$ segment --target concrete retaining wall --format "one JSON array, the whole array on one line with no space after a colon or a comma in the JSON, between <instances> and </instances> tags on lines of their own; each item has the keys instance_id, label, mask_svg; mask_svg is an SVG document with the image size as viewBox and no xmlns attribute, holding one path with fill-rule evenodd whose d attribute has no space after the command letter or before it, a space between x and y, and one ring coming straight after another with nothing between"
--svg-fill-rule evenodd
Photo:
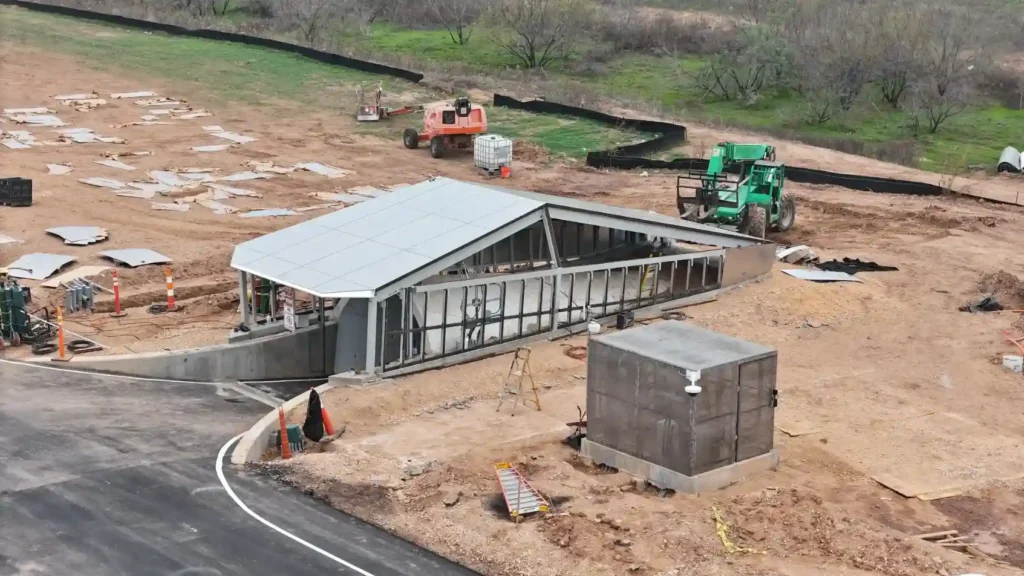
<instances>
[{"instance_id":1,"label":"concrete retaining wall","mask_svg":"<svg viewBox=\"0 0 1024 576\"><path fill-rule=\"evenodd\" d=\"M205 382L283 379L330 376L334 365L334 342L337 332L337 324L328 324L326 328L327 346L324 346L321 327L317 325L290 333L278 334L254 340L194 349L152 353L99 357L77 356L70 362L71 366L77 369L152 378Z\"/></svg>"}]
</instances>

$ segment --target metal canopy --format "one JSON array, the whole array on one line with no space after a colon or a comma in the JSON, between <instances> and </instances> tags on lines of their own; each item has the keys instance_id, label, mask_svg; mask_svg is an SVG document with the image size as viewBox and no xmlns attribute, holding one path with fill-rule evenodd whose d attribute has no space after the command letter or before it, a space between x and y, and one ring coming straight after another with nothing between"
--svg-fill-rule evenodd
<instances>
[{"instance_id":1,"label":"metal canopy","mask_svg":"<svg viewBox=\"0 0 1024 576\"><path fill-rule=\"evenodd\" d=\"M110 250L98 253L98 255L123 264L133 268L145 265L169 263L173 261L168 257L149 249L139 249L126 249Z\"/></svg>"},{"instance_id":2,"label":"metal canopy","mask_svg":"<svg viewBox=\"0 0 1024 576\"><path fill-rule=\"evenodd\" d=\"M74 257L61 255L42 253L25 254L7 266L9 275L16 278L36 280L44 280L65 266L76 260Z\"/></svg>"},{"instance_id":3,"label":"metal canopy","mask_svg":"<svg viewBox=\"0 0 1024 576\"><path fill-rule=\"evenodd\" d=\"M655 214L441 178L434 178L264 236L236 246L231 263L233 268L324 298L373 298L383 289L393 290L396 285L412 283L466 256L468 251L481 249L481 243L492 243L539 219L547 206L563 208L558 218L591 224L585 217L600 218L604 226L710 245L739 246L758 244L760 239Z\"/></svg>"}]
</instances>

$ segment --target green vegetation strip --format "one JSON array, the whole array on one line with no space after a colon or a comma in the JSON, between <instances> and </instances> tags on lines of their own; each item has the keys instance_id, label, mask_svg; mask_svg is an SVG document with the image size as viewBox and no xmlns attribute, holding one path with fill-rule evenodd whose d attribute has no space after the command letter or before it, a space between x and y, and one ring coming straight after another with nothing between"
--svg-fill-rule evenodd
<instances>
[{"instance_id":1,"label":"green vegetation strip","mask_svg":"<svg viewBox=\"0 0 1024 576\"><path fill-rule=\"evenodd\" d=\"M720 126L755 130L857 153L872 149L885 148L893 150L890 160L914 159L924 169L936 171L954 170L965 165L994 166L1002 149L1007 145L1024 146L1024 110L1009 109L996 102L983 100L944 124L937 133L912 135L905 125L905 114L886 105L876 93L866 93L844 117L819 125L808 124L806 105L795 95L784 91L761 97L755 101L713 101L696 86L694 77L707 61L698 55L656 56L622 51L599 62L584 63L581 49L574 58L549 68L546 72L548 78L577 84L599 96L655 103L668 112ZM495 34L479 26L468 44L461 46L453 43L445 30L412 30L389 24L375 24L368 34L342 33L341 45L364 52L371 51L380 58L468 68L475 73L498 77L516 63L491 39Z\"/></svg>"},{"instance_id":2,"label":"green vegetation strip","mask_svg":"<svg viewBox=\"0 0 1024 576\"><path fill-rule=\"evenodd\" d=\"M242 102L253 105L263 105L283 99L329 108L346 115L355 112L354 87L362 81L368 88L383 79L386 93L412 92L425 103L442 99L443 95L403 81L321 63L292 54L249 45L145 32L18 9L0 8L0 27L4 28L2 42L73 55L94 68L107 71L121 69L170 80L198 84L212 97L224 102ZM582 158L588 152L646 139L652 136L615 129L589 120L539 115L498 108L488 108L490 132L528 141L546 148L555 154ZM412 115L377 124L360 125L361 132L385 136L399 141L402 129L420 126L420 118Z\"/></svg>"}]
</instances>

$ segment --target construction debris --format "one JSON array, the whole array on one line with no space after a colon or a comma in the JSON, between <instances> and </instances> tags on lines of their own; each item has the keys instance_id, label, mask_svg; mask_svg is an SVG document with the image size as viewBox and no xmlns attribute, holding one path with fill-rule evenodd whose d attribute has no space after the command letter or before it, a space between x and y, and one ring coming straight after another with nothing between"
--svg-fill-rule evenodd
<instances>
[{"instance_id":1,"label":"construction debris","mask_svg":"<svg viewBox=\"0 0 1024 576\"><path fill-rule=\"evenodd\" d=\"M20 241L14 238L0 234L0 245L4 244L15 243L20 243Z\"/></svg>"},{"instance_id":2,"label":"construction debris","mask_svg":"<svg viewBox=\"0 0 1024 576\"><path fill-rule=\"evenodd\" d=\"M56 111L43 107L35 107L33 108L5 108L2 112L6 115L23 115L46 114L54 114Z\"/></svg>"},{"instance_id":3,"label":"construction debris","mask_svg":"<svg viewBox=\"0 0 1024 576\"><path fill-rule=\"evenodd\" d=\"M214 178L215 181L225 181L227 182L244 181L259 179L268 179L272 177L272 174L251 172L242 172Z\"/></svg>"},{"instance_id":4,"label":"construction debris","mask_svg":"<svg viewBox=\"0 0 1024 576\"><path fill-rule=\"evenodd\" d=\"M294 216L299 215L299 213L289 209L281 209L265 209L252 211L240 214L240 217L245 218L275 217L286 216Z\"/></svg>"},{"instance_id":5,"label":"construction debris","mask_svg":"<svg viewBox=\"0 0 1024 576\"><path fill-rule=\"evenodd\" d=\"M1024 356L1016 355L1004 355L1002 365L1005 367L1018 374L1024 373Z\"/></svg>"},{"instance_id":6,"label":"construction debris","mask_svg":"<svg viewBox=\"0 0 1024 576\"><path fill-rule=\"evenodd\" d=\"M64 240L65 244L83 246L106 240L109 234L106 229L94 226L66 226L47 229L47 233L60 237Z\"/></svg>"},{"instance_id":7,"label":"construction debris","mask_svg":"<svg viewBox=\"0 0 1024 576\"><path fill-rule=\"evenodd\" d=\"M212 183L205 184L208 188L226 193L232 196L239 196L261 198L262 194L250 190L226 186L224 185Z\"/></svg>"},{"instance_id":8,"label":"construction debris","mask_svg":"<svg viewBox=\"0 0 1024 576\"><path fill-rule=\"evenodd\" d=\"M98 98L101 96L95 92L90 93L82 93L66 95L62 95L54 96L53 98L60 101L75 100L85 100Z\"/></svg>"},{"instance_id":9,"label":"construction debris","mask_svg":"<svg viewBox=\"0 0 1024 576\"><path fill-rule=\"evenodd\" d=\"M120 190L125 188L129 185L114 179L98 177L93 177L91 178L79 179L79 182L93 186L110 188L116 190Z\"/></svg>"},{"instance_id":10,"label":"construction debris","mask_svg":"<svg viewBox=\"0 0 1024 576\"><path fill-rule=\"evenodd\" d=\"M167 125L171 125L171 122L151 121L146 120L142 121L138 121L114 125L111 127L118 128L123 128L135 126L144 126Z\"/></svg>"},{"instance_id":11,"label":"construction debris","mask_svg":"<svg viewBox=\"0 0 1024 576\"><path fill-rule=\"evenodd\" d=\"M391 192L377 188L371 186L367 186L358 186L345 190L346 193L352 194L356 194L370 198L376 198Z\"/></svg>"},{"instance_id":12,"label":"construction debris","mask_svg":"<svg viewBox=\"0 0 1024 576\"><path fill-rule=\"evenodd\" d=\"M58 117L54 115L45 115L31 114L23 115L13 114L7 116L13 121L20 124L25 124L37 126L54 127L66 126L67 124Z\"/></svg>"},{"instance_id":13,"label":"construction debris","mask_svg":"<svg viewBox=\"0 0 1024 576\"><path fill-rule=\"evenodd\" d=\"M363 202L369 199L358 195L342 193L331 193L317 192L309 194L318 199L351 204Z\"/></svg>"},{"instance_id":14,"label":"construction debris","mask_svg":"<svg viewBox=\"0 0 1024 576\"><path fill-rule=\"evenodd\" d=\"M107 271L110 268L106 266L82 266L70 271L59 275L42 283L41 286L47 288L57 288L63 283L67 283L74 280L86 278L98 275Z\"/></svg>"},{"instance_id":15,"label":"construction debris","mask_svg":"<svg viewBox=\"0 0 1024 576\"><path fill-rule=\"evenodd\" d=\"M195 146L190 148L190 151L197 152L215 152L228 150L234 146L230 144L222 144L220 145L215 145Z\"/></svg>"},{"instance_id":16,"label":"construction debris","mask_svg":"<svg viewBox=\"0 0 1024 576\"><path fill-rule=\"evenodd\" d=\"M876 272L881 271L899 271L897 267L881 265L875 262L867 261L862 261L858 259L844 258L840 261L834 260L818 263L815 265L818 269L823 270L837 272L844 272L850 274L866 271Z\"/></svg>"},{"instance_id":17,"label":"construction debris","mask_svg":"<svg viewBox=\"0 0 1024 576\"><path fill-rule=\"evenodd\" d=\"M155 210L186 212L189 211L191 205L188 203L178 204L180 203L151 203L151 208Z\"/></svg>"},{"instance_id":18,"label":"construction debris","mask_svg":"<svg viewBox=\"0 0 1024 576\"><path fill-rule=\"evenodd\" d=\"M146 173L151 179L160 184L173 188L189 188L197 186L198 182L185 178L171 171L154 170Z\"/></svg>"},{"instance_id":19,"label":"construction debris","mask_svg":"<svg viewBox=\"0 0 1024 576\"><path fill-rule=\"evenodd\" d=\"M114 93L109 95L113 99L131 99L153 97L157 96L157 93L150 91L134 91L136 92Z\"/></svg>"},{"instance_id":20,"label":"construction debris","mask_svg":"<svg viewBox=\"0 0 1024 576\"><path fill-rule=\"evenodd\" d=\"M119 190L115 193L119 196L146 199L152 199L156 194L155 192L146 190Z\"/></svg>"},{"instance_id":21,"label":"construction debris","mask_svg":"<svg viewBox=\"0 0 1024 576\"><path fill-rule=\"evenodd\" d=\"M341 203L328 203L326 204L322 204L306 207L298 208L294 209L299 212L305 212L337 207L345 205Z\"/></svg>"},{"instance_id":22,"label":"construction debris","mask_svg":"<svg viewBox=\"0 0 1024 576\"><path fill-rule=\"evenodd\" d=\"M816 253L809 247L805 245L800 245L784 248L778 248L776 251L776 258L780 261L792 264L799 264L817 261L818 257Z\"/></svg>"},{"instance_id":23,"label":"construction debris","mask_svg":"<svg viewBox=\"0 0 1024 576\"><path fill-rule=\"evenodd\" d=\"M105 159L107 160L95 161L93 163L109 167L128 171L132 171L136 170L136 167L127 164L115 159Z\"/></svg>"},{"instance_id":24,"label":"construction debris","mask_svg":"<svg viewBox=\"0 0 1024 576\"><path fill-rule=\"evenodd\" d=\"M140 151L110 152L104 152L100 155L107 158L116 159L121 157L134 156L152 156L154 152L146 150L142 150Z\"/></svg>"},{"instance_id":25,"label":"construction debris","mask_svg":"<svg viewBox=\"0 0 1024 576\"><path fill-rule=\"evenodd\" d=\"M1002 311L1004 308L995 296L989 295L990 296L985 296L978 300L971 302L959 307L959 311L972 313Z\"/></svg>"},{"instance_id":26,"label":"construction debris","mask_svg":"<svg viewBox=\"0 0 1024 576\"><path fill-rule=\"evenodd\" d=\"M244 165L258 172L274 173L279 174L287 174L294 171L296 167L287 167L275 165L274 161L247 161Z\"/></svg>"},{"instance_id":27,"label":"construction debris","mask_svg":"<svg viewBox=\"0 0 1024 576\"><path fill-rule=\"evenodd\" d=\"M78 99L62 100L61 104L65 106L70 106L81 112L88 112L100 106L107 105L107 100L100 98L91 98L87 99Z\"/></svg>"},{"instance_id":28,"label":"construction debris","mask_svg":"<svg viewBox=\"0 0 1024 576\"><path fill-rule=\"evenodd\" d=\"M256 138L239 134L232 132L222 131L220 132L209 132L210 135L220 138L229 140L237 144L244 144L256 141Z\"/></svg>"},{"instance_id":29,"label":"construction debris","mask_svg":"<svg viewBox=\"0 0 1024 576\"><path fill-rule=\"evenodd\" d=\"M62 255L43 253L30 253L22 256L6 266L8 273L11 277L34 280L44 280L51 276L65 266L75 261L75 257Z\"/></svg>"},{"instance_id":30,"label":"construction debris","mask_svg":"<svg viewBox=\"0 0 1024 576\"><path fill-rule=\"evenodd\" d=\"M131 182L126 185L137 190L154 194L167 194L178 190L177 188L160 183L138 182ZM129 192L126 190L119 190L119 192Z\"/></svg>"},{"instance_id":31,"label":"construction debris","mask_svg":"<svg viewBox=\"0 0 1024 576\"><path fill-rule=\"evenodd\" d=\"M111 250L97 253L100 256L121 263L133 268L145 265L170 263L173 261L168 257L149 249L132 248L134 249L125 249Z\"/></svg>"},{"instance_id":32,"label":"construction debris","mask_svg":"<svg viewBox=\"0 0 1024 576\"><path fill-rule=\"evenodd\" d=\"M317 162L298 163L294 168L310 171L327 177L331 179L341 178L349 174L351 171L337 168Z\"/></svg>"},{"instance_id":33,"label":"construction debris","mask_svg":"<svg viewBox=\"0 0 1024 576\"><path fill-rule=\"evenodd\" d=\"M49 175L65 175L71 173L74 169L71 165L67 164L47 164L48 172Z\"/></svg>"},{"instance_id":34,"label":"construction debris","mask_svg":"<svg viewBox=\"0 0 1024 576\"><path fill-rule=\"evenodd\" d=\"M862 282L861 280L851 275L844 272L834 272L818 270L800 269L785 269L783 273L800 279L817 282Z\"/></svg>"},{"instance_id":35,"label":"construction debris","mask_svg":"<svg viewBox=\"0 0 1024 576\"><path fill-rule=\"evenodd\" d=\"M166 97L157 97L159 98L144 99L135 101L136 105L147 107L156 106L180 106L186 104L182 101L176 100Z\"/></svg>"}]
</instances>

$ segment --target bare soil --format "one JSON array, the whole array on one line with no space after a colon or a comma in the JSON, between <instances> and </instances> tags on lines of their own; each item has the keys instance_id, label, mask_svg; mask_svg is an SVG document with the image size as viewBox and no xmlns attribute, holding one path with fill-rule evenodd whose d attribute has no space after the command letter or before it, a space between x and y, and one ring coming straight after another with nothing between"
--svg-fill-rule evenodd
<instances>
[{"instance_id":1,"label":"bare soil","mask_svg":"<svg viewBox=\"0 0 1024 576\"><path fill-rule=\"evenodd\" d=\"M780 349L779 468L710 495L662 495L636 486L625 474L592 468L562 442L585 399L585 364L564 354L566 345L586 345L582 337L534 345L532 364L544 410L494 408L510 358L502 356L358 389L342 387L326 395L325 403L346 434L322 452L303 454L282 466L285 476L334 504L489 574L590 575L634 574L851 575L1018 574L1024 563L1024 522L1021 513L1024 380L1001 367L1001 356L1016 349L1004 339L1020 315L1008 312L967 315L956 308L979 294L981 278L1002 271L1020 278L1024 220L1021 210L958 197L915 198L791 184L799 203L797 226L779 241L807 243L827 258L854 257L899 267L898 272L860 273L863 283L813 284L774 271L770 278L684 312L697 324ZM300 207L321 203L307 193L364 185L387 186L439 174L480 181L468 157L434 161L423 151L405 151L400 143L352 133L353 120L335 110L290 104L210 107L216 116L164 126L110 128L138 117L136 106L118 100L91 112L74 112L55 104L49 95L64 92L152 89L204 108L207 94L199 84L174 85L136 74L104 74L69 58L14 47L6 57L0 107L49 106L74 125L129 139L126 150L153 149L154 156L127 159L145 170L199 165L238 172L249 159L273 159L278 165L315 160L355 171L340 181L302 172L242 185L264 193L263 198L226 201L239 208ZM215 215L196 205L187 213L152 211L148 203L76 182L89 175L126 179L128 174L92 164L115 145L89 144L0 152L0 172L34 179L37 202L29 209L0 208L0 231L24 242L0 247L0 263L34 251L74 254L81 264L101 264L95 253L108 248L148 247L173 257L176 282L196 290L182 313L154 316L138 306L120 321L97 314L72 316L72 327L91 333L115 351L141 351L222 341L227 328L238 321L230 281L229 258L234 244L316 215L264 220ZM597 171L556 161L517 162L511 186L673 214L674 174ZM492 466L499 461L514 462L555 505L555 513L514 525L502 511ZM780 159L852 172L900 175L906 168L783 142ZM981 550L997 560L980 559L906 537L937 528L970 531ZM194 156L187 147L208 142L200 127L208 123L256 136L258 140L226 152ZM68 224L94 224L111 230L109 241L85 247L67 247L43 229ZM134 303L160 297L161 269L121 270L127 298ZM727 541L750 551L729 553L716 532L715 510L729 526ZM47 176L47 162L70 162L76 169L70 176ZM710 143L745 135L701 129ZM1004 178L984 184L1016 192ZM442 502L456 489L461 493L453 507ZM41 302L55 298L33 285Z\"/></svg>"},{"instance_id":2,"label":"bare soil","mask_svg":"<svg viewBox=\"0 0 1024 576\"><path fill-rule=\"evenodd\" d=\"M321 453L307 453L283 465L286 476L336 505L490 574L810 574L833 573L905 575L1021 572L1024 525L1019 514L1024 467L1017 456L1024 434L1019 418L1024 399L1021 377L1001 368L1001 355L1015 350L1002 336L1020 316L1012 313L966 314L956 307L978 295L980 279L1001 270L1022 273L1018 250L1024 219L1020 211L957 198L924 199L798 186L800 220L790 239L811 244L825 259L849 256L900 267L898 272L858 273L864 283L818 284L799 281L776 270L768 280L734 291L715 302L685 309L689 320L735 336L780 348L776 442L783 458L779 468L713 494L660 496L653 488L638 490L629 475L593 468L563 442L585 399L585 363L565 356L567 346L587 344L581 336L534 346L532 363L544 410L495 411L498 391L511 359L508 355L408 377L363 389L339 388L325 395L325 406L348 426L344 436ZM512 461L557 505L555 513L514 526L503 512L492 465ZM917 533L957 528L994 560L984 560L909 538ZM748 551L729 554L715 531L714 509L729 526L728 541ZM375 487L370 498L347 498L351 486ZM453 507L441 501L456 488L462 495ZM907 498L887 486L937 500Z\"/></svg>"}]
</instances>

